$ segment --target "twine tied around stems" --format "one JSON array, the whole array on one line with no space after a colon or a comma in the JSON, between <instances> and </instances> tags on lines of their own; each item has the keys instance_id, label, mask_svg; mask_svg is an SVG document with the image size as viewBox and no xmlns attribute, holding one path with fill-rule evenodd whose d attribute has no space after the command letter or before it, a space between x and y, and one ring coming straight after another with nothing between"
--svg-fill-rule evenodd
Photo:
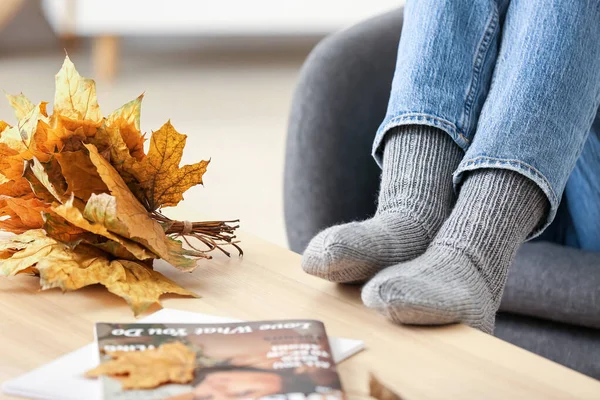
<instances>
[{"instance_id":1,"label":"twine tied around stems","mask_svg":"<svg viewBox=\"0 0 600 400\"><path fill-rule=\"evenodd\" d=\"M186 220L184 221L183 222L183 226L182 235L188 235L193 232L192 231L193 227L193 223L187 220Z\"/></svg>"}]
</instances>

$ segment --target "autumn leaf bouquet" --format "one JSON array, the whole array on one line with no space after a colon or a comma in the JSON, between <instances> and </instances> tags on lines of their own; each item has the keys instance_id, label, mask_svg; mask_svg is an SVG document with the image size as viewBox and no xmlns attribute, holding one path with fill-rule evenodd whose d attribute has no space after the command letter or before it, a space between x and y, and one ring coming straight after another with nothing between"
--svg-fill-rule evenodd
<instances>
[{"instance_id":1,"label":"autumn leaf bouquet","mask_svg":"<svg viewBox=\"0 0 600 400\"><path fill-rule=\"evenodd\" d=\"M109 291L125 299L137 316L166 293L196 296L152 269L153 260L162 259L181 271L193 271L199 259L210 258L209 251L217 249L229 254L222 246L231 245L241 252L235 241L236 221L195 222L170 220L160 212L163 207L176 206L183 198L183 192L200 183L209 163L205 161L179 167L187 136L177 132L169 121L151 135L148 154L144 149L145 136L139 131L142 95L103 118L98 105L94 80L81 77L68 57L56 77L56 90L52 114L48 115L46 101L34 106L24 95L7 96L19 122L14 127L0 120L0 229L17 235L3 237L0 243L0 275L11 276L27 273L39 276L41 289L60 288L65 292L100 283ZM185 248L180 238L189 245Z\"/></svg>"}]
</instances>

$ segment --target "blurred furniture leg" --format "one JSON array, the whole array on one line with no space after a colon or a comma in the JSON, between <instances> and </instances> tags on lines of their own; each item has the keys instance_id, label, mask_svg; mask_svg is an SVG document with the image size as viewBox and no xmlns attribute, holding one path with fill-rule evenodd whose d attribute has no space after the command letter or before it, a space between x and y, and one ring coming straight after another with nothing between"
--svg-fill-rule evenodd
<instances>
[{"instance_id":1,"label":"blurred furniture leg","mask_svg":"<svg viewBox=\"0 0 600 400\"><path fill-rule=\"evenodd\" d=\"M93 40L93 61L95 72L95 76L106 81L112 81L116 75L118 62L119 38L113 35L96 36Z\"/></svg>"},{"instance_id":2,"label":"blurred furniture leg","mask_svg":"<svg viewBox=\"0 0 600 400\"><path fill-rule=\"evenodd\" d=\"M76 22L76 14L77 0L66 0L65 4L64 13L62 16L60 33L59 35L62 47L68 51L75 50L79 42L78 37L75 32Z\"/></svg>"}]
</instances>

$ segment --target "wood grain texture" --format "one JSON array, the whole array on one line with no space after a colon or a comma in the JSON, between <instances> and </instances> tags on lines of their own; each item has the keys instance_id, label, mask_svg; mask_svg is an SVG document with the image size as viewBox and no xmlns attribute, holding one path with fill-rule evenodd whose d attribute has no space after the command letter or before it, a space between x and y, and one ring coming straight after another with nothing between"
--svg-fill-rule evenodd
<instances>
[{"instance_id":1,"label":"wood grain texture","mask_svg":"<svg viewBox=\"0 0 600 400\"><path fill-rule=\"evenodd\" d=\"M300 267L300 256L247 234L241 234L246 257L229 259L218 255L190 274L182 273L163 265L156 268L186 288L202 295L200 299L165 297L163 305L167 307L245 319L312 318L324 321L330 335L363 339L368 349L341 364L339 368L344 386L353 400L368 392L368 378L370 370L390 387L407 399L600 399L600 382L592 379L490 336L462 325L433 328L395 326L361 304L358 287L335 285L304 274ZM88 343L93 340L93 321L130 322L135 319L124 301L98 287L87 288L76 292L63 294L58 290L39 292L37 278L22 276L0 280L0 381L5 381Z\"/></svg>"}]
</instances>

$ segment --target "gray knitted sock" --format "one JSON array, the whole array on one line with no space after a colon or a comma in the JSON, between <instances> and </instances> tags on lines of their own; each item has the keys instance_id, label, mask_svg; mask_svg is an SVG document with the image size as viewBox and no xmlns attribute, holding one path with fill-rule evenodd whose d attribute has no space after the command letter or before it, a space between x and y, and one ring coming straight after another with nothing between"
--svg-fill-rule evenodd
<instances>
[{"instance_id":1,"label":"gray knitted sock","mask_svg":"<svg viewBox=\"0 0 600 400\"><path fill-rule=\"evenodd\" d=\"M499 306L509 267L519 246L541 221L548 209L548 201L539 187L529 179L513 171L498 169L484 169L470 173L462 187L456 206L425 253L414 260L387 268L374 277L363 289L362 296L364 304L380 311L397 323L430 325L462 322L489 333L493 331L495 314Z\"/></svg>"},{"instance_id":2,"label":"gray knitted sock","mask_svg":"<svg viewBox=\"0 0 600 400\"><path fill-rule=\"evenodd\" d=\"M414 258L423 253L449 214L455 199L452 183L452 174L462 158L463 152L445 132L426 126L413 125L400 127L390 134L385 144L381 185L377 212L374 217L366 221L349 223L329 228L318 234L309 244L303 255L302 266L307 273L337 282L359 282L367 280L385 267Z\"/></svg>"}]
</instances>

